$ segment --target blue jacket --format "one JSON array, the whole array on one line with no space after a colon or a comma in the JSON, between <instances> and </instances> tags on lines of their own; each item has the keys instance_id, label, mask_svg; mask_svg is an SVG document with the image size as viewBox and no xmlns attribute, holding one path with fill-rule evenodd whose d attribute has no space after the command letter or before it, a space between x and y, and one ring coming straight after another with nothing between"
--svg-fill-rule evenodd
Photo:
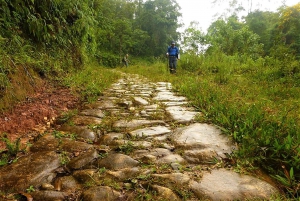
<instances>
[{"instance_id":1,"label":"blue jacket","mask_svg":"<svg viewBox=\"0 0 300 201\"><path fill-rule=\"evenodd\" d=\"M178 59L179 51L179 50L175 45L174 48L171 46L169 46L168 49L168 51L167 51L170 57L171 56L176 56Z\"/></svg>"}]
</instances>

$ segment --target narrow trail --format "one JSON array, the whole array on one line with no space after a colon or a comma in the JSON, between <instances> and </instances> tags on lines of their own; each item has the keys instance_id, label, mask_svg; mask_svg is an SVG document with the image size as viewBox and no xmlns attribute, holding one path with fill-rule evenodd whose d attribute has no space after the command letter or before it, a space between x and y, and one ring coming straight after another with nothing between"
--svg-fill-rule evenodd
<instances>
[{"instance_id":1,"label":"narrow trail","mask_svg":"<svg viewBox=\"0 0 300 201\"><path fill-rule=\"evenodd\" d=\"M24 200L52 201L57 200L110 201L121 200L218 200L270 200L272 196L278 193L277 189L262 179L251 176L236 173L227 157L236 146L214 125L198 122L196 118L202 114L190 107L186 98L173 92L171 84L163 82L153 83L137 75L124 74L123 78L111 86L96 103L88 105L67 123L57 126L56 131L50 134L43 134L30 148L28 154L20 158L14 163L0 169L0 200L11 200L16 193Z\"/></svg>"}]
</instances>

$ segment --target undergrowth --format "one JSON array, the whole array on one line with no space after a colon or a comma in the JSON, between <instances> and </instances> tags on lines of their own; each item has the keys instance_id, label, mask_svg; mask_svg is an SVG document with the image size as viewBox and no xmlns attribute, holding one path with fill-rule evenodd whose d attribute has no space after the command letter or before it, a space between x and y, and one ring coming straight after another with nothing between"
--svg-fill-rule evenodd
<instances>
[{"instance_id":1,"label":"undergrowth","mask_svg":"<svg viewBox=\"0 0 300 201\"><path fill-rule=\"evenodd\" d=\"M95 63L91 63L91 64L86 65L84 69L78 71L74 71L72 72L63 79L63 83L64 85L69 87L74 91L78 92L82 98L83 101L92 102L93 102L99 98L102 94L103 90L107 88L109 86L115 81L120 78L120 74L116 72L103 67L101 67Z\"/></svg>"},{"instance_id":2,"label":"undergrowth","mask_svg":"<svg viewBox=\"0 0 300 201\"><path fill-rule=\"evenodd\" d=\"M5 145L6 149L1 151L0 149L0 167L8 164L17 161L18 157L18 153L22 151L24 152L25 149L21 149L21 138L19 138L14 141L9 140L6 134L4 134L0 139Z\"/></svg>"}]
</instances>

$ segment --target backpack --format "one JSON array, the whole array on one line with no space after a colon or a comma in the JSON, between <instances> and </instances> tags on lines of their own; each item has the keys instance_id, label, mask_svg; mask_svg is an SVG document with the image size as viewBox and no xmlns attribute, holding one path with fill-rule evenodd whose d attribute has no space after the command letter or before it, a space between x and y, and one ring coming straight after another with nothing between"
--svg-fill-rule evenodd
<instances>
[{"instance_id":1,"label":"backpack","mask_svg":"<svg viewBox=\"0 0 300 201\"><path fill-rule=\"evenodd\" d=\"M177 46L175 46L176 52L177 52L176 57L178 58L179 53L178 55L179 51L179 50ZM168 53L169 53L172 47L170 45L168 48Z\"/></svg>"}]
</instances>

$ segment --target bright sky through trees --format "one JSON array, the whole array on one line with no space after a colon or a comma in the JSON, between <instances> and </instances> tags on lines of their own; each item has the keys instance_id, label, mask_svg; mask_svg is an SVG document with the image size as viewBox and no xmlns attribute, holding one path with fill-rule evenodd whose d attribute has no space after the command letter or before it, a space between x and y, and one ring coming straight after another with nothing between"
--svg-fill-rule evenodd
<instances>
[{"instance_id":1,"label":"bright sky through trees","mask_svg":"<svg viewBox=\"0 0 300 201\"><path fill-rule=\"evenodd\" d=\"M188 27L191 21L198 21L199 25L202 29L202 31L206 32L206 30L214 20L216 14L219 16L225 13L229 7L229 1L220 0L218 1L224 3L219 3L213 4L213 0L177 0L177 1L181 8L182 17L181 22L185 24L184 28L179 31L183 31L187 27ZM276 9L283 5L283 0L252 0L252 7L249 1L241 0L242 6L246 9L245 14L250 10L254 11L256 9L272 11L276 11ZM285 5L290 6L294 5L300 2L299 0L285 0Z\"/></svg>"}]
</instances>

